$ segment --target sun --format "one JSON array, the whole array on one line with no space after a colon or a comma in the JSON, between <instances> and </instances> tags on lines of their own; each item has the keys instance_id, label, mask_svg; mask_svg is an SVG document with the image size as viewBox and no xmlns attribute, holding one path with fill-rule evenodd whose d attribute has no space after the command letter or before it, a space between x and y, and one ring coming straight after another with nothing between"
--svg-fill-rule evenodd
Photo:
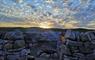
<instances>
[{"instance_id":1,"label":"sun","mask_svg":"<svg viewBox=\"0 0 95 60\"><path fill-rule=\"evenodd\" d=\"M40 28L53 28L53 23L51 22L41 22L39 25Z\"/></svg>"}]
</instances>

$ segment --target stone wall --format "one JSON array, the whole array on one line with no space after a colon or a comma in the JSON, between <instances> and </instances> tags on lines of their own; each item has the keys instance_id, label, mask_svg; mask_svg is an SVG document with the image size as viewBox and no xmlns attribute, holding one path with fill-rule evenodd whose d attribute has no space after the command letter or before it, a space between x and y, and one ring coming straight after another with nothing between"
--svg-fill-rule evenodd
<instances>
[{"instance_id":1,"label":"stone wall","mask_svg":"<svg viewBox=\"0 0 95 60\"><path fill-rule=\"evenodd\" d=\"M64 43L61 47L60 60L95 60L95 31L83 32L68 30L67 31L65 35L65 39Z\"/></svg>"},{"instance_id":2,"label":"stone wall","mask_svg":"<svg viewBox=\"0 0 95 60\"><path fill-rule=\"evenodd\" d=\"M31 56L36 58L37 56L37 52L38 54L41 50L45 50L45 49L51 52L52 51L56 51L56 53L60 54L58 55L59 59L57 60L95 60L95 56L94 58L95 54L95 31L88 31L84 32L80 31L68 30L65 32L63 36L64 36L64 40L62 42L64 43L60 43L58 46L58 42L60 41L60 35L61 37L60 33L56 32L52 32L51 30L48 34L48 30L47 32L38 32L32 33L34 32L30 31L27 33L27 31L25 32L23 32L19 30L13 30L15 31L4 32L0 33L0 60L17 60L15 59L23 60L27 60L29 55L31 55ZM51 36L48 36L49 34ZM47 38L48 37L48 40Z\"/></svg>"}]
</instances>

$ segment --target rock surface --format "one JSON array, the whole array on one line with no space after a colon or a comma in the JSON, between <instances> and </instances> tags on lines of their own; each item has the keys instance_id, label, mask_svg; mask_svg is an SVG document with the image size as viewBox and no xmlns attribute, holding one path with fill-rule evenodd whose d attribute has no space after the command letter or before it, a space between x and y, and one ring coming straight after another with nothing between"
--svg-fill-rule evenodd
<instances>
[{"instance_id":1,"label":"rock surface","mask_svg":"<svg viewBox=\"0 0 95 60\"><path fill-rule=\"evenodd\" d=\"M63 59L68 60L95 60L95 59L94 55L95 57L94 53L95 47L94 48L95 44L94 46L95 36L95 31L83 32L76 32L71 30L67 30L66 34L65 35L65 42L64 40L65 44L62 45L65 45L65 48L63 47L63 51L62 49L61 53L62 51L61 55L62 54L60 58L60 60L65 60ZM65 54L69 52L66 50L64 54L64 51L66 47L68 49L71 54L72 55L69 54Z\"/></svg>"},{"instance_id":2,"label":"rock surface","mask_svg":"<svg viewBox=\"0 0 95 60\"><path fill-rule=\"evenodd\" d=\"M2 38L0 40L0 60L17 60L15 59L23 60L27 60L29 55L30 56L34 57L33 58L33 59L40 60L51 60L49 59L56 60L95 60L95 35L95 31L86 31L86 32L70 30L66 30L66 31L64 34L60 34L64 32L65 31L59 32L61 31L53 31L47 30L45 31L41 30L43 31L33 30L27 31L27 30L23 32L20 30L15 30L11 31L5 32L0 33L0 35ZM41 53L39 52L43 52L42 56L38 57L37 56L38 53ZM64 36L64 40L62 41L60 39L60 37L61 35ZM59 43L60 40L60 42L64 42L63 43ZM52 57L51 55L52 53ZM61 45L58 45L59 44Z\"/></svg>"}]
</instances>

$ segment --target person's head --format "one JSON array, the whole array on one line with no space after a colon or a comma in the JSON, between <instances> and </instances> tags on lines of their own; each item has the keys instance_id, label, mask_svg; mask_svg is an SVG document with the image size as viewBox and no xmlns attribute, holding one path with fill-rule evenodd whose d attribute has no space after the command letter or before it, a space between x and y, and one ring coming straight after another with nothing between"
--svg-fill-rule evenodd
<instances>
[{"instance_id":1,"label":"person's head","mask_svg":"<svg viewBox=\"0 0 95 60\"><path fill-rule=\"evenodd\" d=\"M60 41L63 42L64 40L65 32L61 32L60 37Z\"/></svg>"}]
</instances>

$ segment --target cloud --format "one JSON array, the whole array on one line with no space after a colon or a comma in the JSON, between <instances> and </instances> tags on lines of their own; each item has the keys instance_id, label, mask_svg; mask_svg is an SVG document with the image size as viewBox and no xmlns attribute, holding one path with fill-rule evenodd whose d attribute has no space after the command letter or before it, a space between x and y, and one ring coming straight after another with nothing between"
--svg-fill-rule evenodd
<instances>
[{"instance_id":1,"label":"cloud","mask_svg":"<svg viewBox=\"0 0 95 60\"><path fill-rule=\"evenodd\" d=\"M20 3L24 2L24 0L15 0L15 2Z\"/></svg>"},{"instance_id":2,"label":"cloud","mask_svg":"<svg viewBox=\"0 0 95 60\"><path fill-rule=\"evenodd\" d=\"M94 21L90 21L87 25L88 28L95 28L95 21L93 20Z\"/></svg>"},{"instance_id":3,"label":"cloud","mask_svg":"<svg viewBox=\"0 0 95 60\"><path fill-rule=\"evenodd\" d=\"M2 23L7 22L4 24L6 25L2 24L0 26L7 26L7 24L14 26L31 26L31 27L33 26L38 27L36 26L41 27L46 27L61 28L69 28L82 27L91 28L95 28L94 25L95 27L94 20L95 22L94 18L95 20L94 15L95 17L95 0L86 0L88 1L84 0L0 0L0 22ZM60 20L62 20L61 23L60 22L59 24ZM87 23L88 24L83 24L83 23ZM93 19L94 21L92 21ZM1 16L2 15L4 16Z\"/></svg>"},{"instance_id":4,"label":"cloud","mask_svg":"<svg viewBox=\"0 0 95 60\"><path fill-rule=\"evenodd\" d=\"M79 27L79 22L77 21L72 21L74 20L66 22L64 24L64 28L70 29L71 28L75 28Z\"/></svg>"}]
</instances>

